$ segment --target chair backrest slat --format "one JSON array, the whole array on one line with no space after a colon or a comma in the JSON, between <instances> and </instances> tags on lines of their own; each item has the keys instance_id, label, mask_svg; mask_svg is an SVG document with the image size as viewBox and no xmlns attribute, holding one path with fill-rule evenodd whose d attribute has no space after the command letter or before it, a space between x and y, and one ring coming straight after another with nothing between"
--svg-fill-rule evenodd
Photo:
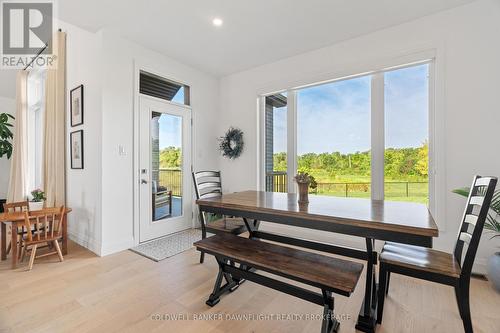
<instances>
[{"instance_id":1,"label":"chair backrest slat","mask_svg":"<svg viewBox=\"0 0 500 333\"><path fill-rule=\"evenodd\" d=\"M484 199L484 197L478 196L474 196L470 198L469 203L471 205L475 205L479 206L483 205Z\"/></svg>"},{"instance_id":2,"label":"chair backrest slat","mask_svg":"<svg viewBox=\"0 0 500 333\"><path fill-rule=\"evenodd\" d=\"M59 208L46 208L42 210L34 212L25 212L25 225L28 231L26 235L28 241L40 241L42 238L47 239L62 237L62 224L65 217L65 207L63 206Z\"/></svg>"},{"instance_id":3,"label":"chair backrest slat","mask_svg":"<svg viewBox=\"0 0 500 333\"><path fill-rule=\"evenodd\" d=\"M481 177L476 179L474 187L475 186L485 186L487 187L492 178L490 177Z\"/></svg>"},{"instance_id":4,"label":"chair backrest slat","mask_svg":"<svg viewBox=\"0 0 500 333\"><path fill-rule=\"evenodd\" d=\"M199 190L200 190L208 188L217 187L215 188L220 188L220 184L221 185L220 181L207 181L203 182L199 182L198 185Z\"/></svg>"},{"instance_id":5,"label":"chair backrest slat","mask_svg":"<svg viewBox=\"0 0 500 333\"><path fill-rule=\"evenodd\" d=\"M194 173L196 178L220 178L220 171L200 171Z\"/></svg>"},{"instance_id":6,"label":"chair backrest slat","mask_svg":"<svg viewBox=\"0 0 500 333\"><path fill-rule=\"evenodd\" d=\"M216 197L220 197L222 194L222 186L221 175L220 171L201 171L197 172L192 173L196 196L197 199L204 199ZM204 213L200 213L200 222L204 225L206 225L206 219Z\"/></svg>"},{"instance_id":7,"label":"chair backrest slat","mask_svg":"<svg viewBox=\"0 0 500 333\"><path fill-rule=\"evenodd\" d=\"M221 196L221 192L208 192L210 193L205 193L201 195L200 194L200 199L206 199L215 197L219 197Z\"/></svg>"},{"instance_id":8,"label":"chair backrest slat","mask_svg":"<svg viewBox=\"0 0 500 333\"><path fill-rule=\"evenodd\" d=\"M454 252L455 257L462 269L462 276L470 277L474 260L476 255L484 225L487 218L497 182L497 178L493 177L485 177L475 176L472 183L458 234ZM463 251L465 246L468 247L463 257Z\"/></svg>"},{"instance_id":9,"label":"chair backrest slat","mask_svg":"<svg viewBox=\"0 0 500 333\"><path fill-rule=\"evenodd\" d=\"M459 238L462 241L468 244L470 244L470 243L472 239L472 234L471 234L467 232L461 232Z\"/></svg>"},{"instance_id":10,"label":"chair backrest slat","mask_svg":"<svg viewBox=\"0 0 500 333\"><path fill-rule=\"evenodd\" d=\"M215 193L220 196L222 193L222 187L221 176L219 171L200 171L192 173L196 196L198 200L199 199L210 197L213 197Z\"/></svg>"},{"instance_id":11,"label":"chair backrest slat","mask_svg":"<svg viewBox=\"0 0 500 333\"><path fill-rule=\"evenodd\" d=\"M474 226L476 225L478 218L478 216L473 214L466 214L464 221L464 222Z\"/></svg>"},{"instance_id":12,"label":"chair backrest slat","mask_svg":"<svg viewBox=\"0 0 500 333\"><path fill-rule=\"evenodd\" d=\"M28 201L21 201L23 202L19 202L5 203L3 204L4 212L8 212L6 213L13 212L22 212L27 211L29 210L29 206Z\"/></svg>"}]
</instances>

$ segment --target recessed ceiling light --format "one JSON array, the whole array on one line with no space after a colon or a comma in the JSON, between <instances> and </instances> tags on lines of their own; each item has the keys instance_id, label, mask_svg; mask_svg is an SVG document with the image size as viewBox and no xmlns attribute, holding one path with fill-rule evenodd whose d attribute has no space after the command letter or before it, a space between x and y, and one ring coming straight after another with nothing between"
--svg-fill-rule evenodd
<instances>
[{"instance_id":1,"label":"recessed ceiling light","mask_svg":"<svg viewBox=\"0 0 500 333\"><path fill-rule=\"evenodd\" d=\"M219 27L223 25L223 20L220 18L214 18L212 21L213 25L217 27Z\"/></svg>"}]
</instances>

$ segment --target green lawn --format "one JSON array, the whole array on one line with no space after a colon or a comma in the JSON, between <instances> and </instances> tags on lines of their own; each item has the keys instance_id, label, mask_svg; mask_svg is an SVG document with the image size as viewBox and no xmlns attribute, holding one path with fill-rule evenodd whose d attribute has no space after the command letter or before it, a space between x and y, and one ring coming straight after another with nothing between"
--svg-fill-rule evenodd
<instances>
[{"instance_id":1,"label":"green lawn","mask_svg":"<svg viewBox=\"0 0 500 333\"><path fill-rule=\"evenodd\" d=\"M341 175L337 175L334 177L329 176L328 173L322 170L315 170L311 172L318 184L316 191L310 191L314 194L347 197L369 198L371 190L371 180L369 176ZM428 204L428 182L427 178L419 177L409 177L405 179L395 179L385 178L385 200L392 201L402 201L423 203Z\"/></svg>"}]
</instances>

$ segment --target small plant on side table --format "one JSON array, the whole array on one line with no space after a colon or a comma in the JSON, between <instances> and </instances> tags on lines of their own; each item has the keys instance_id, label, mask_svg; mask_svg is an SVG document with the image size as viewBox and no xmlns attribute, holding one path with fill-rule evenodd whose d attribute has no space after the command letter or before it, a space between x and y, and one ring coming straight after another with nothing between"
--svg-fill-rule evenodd
<instances>
[{"instance_id":1,"label":"small plant on side table","mask_svg":"<svg viewBox=\"0 0 500 333\"><path fill-rule=\"evenodd\" d=\"M36 189L31 192L32 198L29 202L29 207L30 211L40 210L43 209L44 202L46 199L45 191L44 193L41 189Z\"/></svg>"}]
</instances>

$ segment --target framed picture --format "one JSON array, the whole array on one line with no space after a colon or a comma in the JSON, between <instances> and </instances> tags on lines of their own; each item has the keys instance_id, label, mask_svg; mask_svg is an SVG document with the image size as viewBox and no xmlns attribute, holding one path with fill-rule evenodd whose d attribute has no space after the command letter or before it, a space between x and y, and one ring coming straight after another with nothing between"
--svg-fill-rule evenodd
<instances>
[{"instance_id":1,"label":"framed picture","mask_svg":"<svg viewBox=\"0 0 500 333\"><path fill-rule=\"evenodd\" d=\"M70 136L71 161L71 169L84 169L84 147L83 130L79 130L71 133Z\"/></svg>"},{"instance_id":2,"label":"framed picture","mask_svg":"<svg viewBox=\"0 0 500 333\"><path fill-rule=\"evenodd\" d=\"M74 126L82 125L84 120L84 88L82 84L70 91L70 103L71 123L71 127L76 127Z\"/></svg>"}]
</instances>

